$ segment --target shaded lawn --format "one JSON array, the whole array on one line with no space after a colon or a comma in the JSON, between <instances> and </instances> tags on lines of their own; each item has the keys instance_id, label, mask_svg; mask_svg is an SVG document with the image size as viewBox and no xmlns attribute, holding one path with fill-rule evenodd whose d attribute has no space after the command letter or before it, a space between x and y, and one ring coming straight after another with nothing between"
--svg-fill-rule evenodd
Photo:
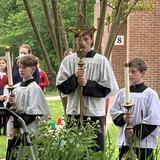
<instances>
[{"instance_id":1,"label":"shaded lawn","mask_svg":"<svg viewBox=\"0 0 160 160\"><path fill-rule=\"evenodd\" d=\"M60 100L57 100L53 101L48 101L49 109L50 107L51 117L52 117L51 120L52 122L56 122L58 118L63 116L63 109L62 104ZM0 136L0 159L4 158L5 157L6 149L6 145L7 141L6 136Z\"/></svg>"},{"instance_id":2,"label":"shaded lawn","mask_svg":"<svg viewBox=\"0 0 160 160\"><path fill-rule=\"evenodd\" d=\"M0 136L0 159L4 158L5 157L6 149L6 143L7 141L6 136Z\"/></svg>"},{"instance_id":3,"label":"shaded lawn","mask_svg":"<svg viewBox=\"0 0 160 160\"><path fill-rule=\"evenodd\" d=\"M48 101L48 103L51 115L51 121L56 122L59 117L63 118L62 117L64 112L63 113L63 108L62 104L60 100L57 100L53 101Z\"/></svg>"},{"instance_id":4,"label":"shaded lawn","mask_svg":"<svg viewBox=\"0 0 160 160\"><path fill-rule=\"evenodd\" d=\"M118 127L117 127L113 124L112 123L109 127L108 132L110 134L106 135L106 143L107 143L111 144L111 148L114 148L114 152L112 158L111 156L111 160L115 160L117 158L118 154L118 149L116 145L117 138L118 132ZM54 101L48 101L49 109L50 107L51 116L51 120L52 122L56 122L58 118L63 116L63 109L62 104L60 100L56 100ZM6 144L7 140L5 136L0 136L0 159L5 157L6 149ZM160 137L158 140L158 144L160 144ZM160 157L157 158L160 159Z\"/></svg>"}]
</instances>

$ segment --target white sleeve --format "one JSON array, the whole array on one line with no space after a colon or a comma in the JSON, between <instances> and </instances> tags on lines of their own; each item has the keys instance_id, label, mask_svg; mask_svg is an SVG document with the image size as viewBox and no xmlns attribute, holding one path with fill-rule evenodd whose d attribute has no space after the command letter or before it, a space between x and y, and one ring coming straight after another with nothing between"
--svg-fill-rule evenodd
<instances>
[{"instance_id":1,"label":"white sleeve","mask_svg":"<svg viewBox=\"0 0 160 160\"><path fill-rule=\"evenodd\" d=\"M111 105L110 114L113 120L115 119L121 114L125 112L125 108L123 106L123 102L122 104L123 100L122 97L123 91L121 90L118 94L114 101L112 107Z\"/></svg>"},{"instance_id":2,"label":"white sleeve","mask_svg":"<svg viewBox=\"0 0 160 160\"><path fill-rule=\"evenodd\" d=\"M3 92L3 96L8 96L9 94L9 90L6 85Z\"/></svg>"}]
</instances>

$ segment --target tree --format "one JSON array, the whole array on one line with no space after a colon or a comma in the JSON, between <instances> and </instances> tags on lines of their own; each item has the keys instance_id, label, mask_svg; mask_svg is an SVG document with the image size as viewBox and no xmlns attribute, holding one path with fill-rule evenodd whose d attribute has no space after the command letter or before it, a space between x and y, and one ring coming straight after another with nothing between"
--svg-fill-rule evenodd
<instances>
[{"instance_id":1,"label":"tree","mask_svg":"<svg viewBox=\"0 0 160 160\"><path fill-rule=\"evenodd\" d=\"M100 52L102 37L104 29L105 23L106 20L107 22L107 24L111 24L110 27L110 33L105 47L104 54L109 60L110 56L115 40L122 24L126 21L129 14L134 10L145 10L147 11L151 9L152 8L152 4L148 2L148 3L142 0L131 0L133 1L127 0L101 0L100 3L100 16L98 24L96 40L95 41L95 50L99 52ZM112 9L111 14L108 16L106 16L106 12L109 12L105 9L107 9L107 6Z\"/></svg>"},{"instance_id":2,"label":"tree","mask_svg":"<svg viewBox=\"0 0 160 160\"><path fill-rule=\"evenodd\" d=\"M93 25L93 11L95 0L60 0L62 1L54 0L49 0L51 1L43 0L41 2L41 4L39 0L22 0L24 1L19 0L9 1L5 0L1 0L0 5L0 10L2 14L0 16L1 21L0 22L0 41L1 44L7 44L12 46L13 52L16 52L17 47L22 43L28 43L32 45L35 53L38 57L42 57L46 61L41 63L44 69L47 66L49 73L52 86L55 83L56 71L60 63L64 57L64 51L68 51L69 48L74 48L76 51L76 47L74 44L74 38L72 33L66 33L66 28L73 26L79 26L78 16L81 12L84 16L84 20L83 24L91 26ZM143 0L131 0L133 1L125 0L100 0L100 15L97 30L94 47L95 51L100 52L103 32L107 20L108 25L110 22L110 34L106 43L104 55L109 58L117 35L120 28L123 22L125 22L127 17L131 11L135 8L137 3ZM106 16L107 11L108 7L112 8L112 13L108 16ZM39 49L35 46L38 42ZM32 34L32 29L33 31L34 34Z\"/></svg>"},{"instance_id":3,"label":"tree","mask_svg":"<svg viewBox=\"0 0 160 160\"><path fill-rule=\"evenodd\" d=\"M39 57L43 56L45 63L42 67L46 67L46 63L51 76L52 81L54 82L55 78L56 71L58 67L64 56L63 54L66 49L67 51L69 47L73 48L74 39L72 33L67 33L66 35L65 29L69 27L78 25L77 16L81 12L84 16L84 24L93 25L93 7L96 0L61 0L60 2L57 0L49 0L51 1L43 0L41 4L39 0L29 0L31 1L23 0L11 0L9 1L5 0L1 0L0 5L0 44L7 44L11 46L14 53L17 51L17 47L22 43L27 43L31 44L36 55ZM94 47L96 51L100 51L102 39L103 32L105 25L106 20L110 25L110 33L107 43L106 41L105 53L104 51L105 56L109 58L116 37L121 25L126 19L128 15L136 6L139 2L143 2L143 0L131 0L133 1L125 0L101 0L100 11L100 15ZM107 16L106 17L107 7L113 8L112 9L111 15ZM40 49L38 49L35 42L38 42ZM32 29L35 32L32 35ZM25 15L28 13L29 18ZM143 9L142 4L140 9Z\"/></svg>"},{"instance_id":4,"label":"tree","mask_svg":"<svg viewBox=\"0 0 160 160\"><path fill-rule=\"evenodd\" d=\"M69 49L64 26L63 21L62 14L61 16L60 8L58 0L51 0L52 10L49 9L48 5L46 0L42 0L42 3L46 19L47 19L47 24L49 33L51 37L52 43L53 46L56 52L57 59L59 64L63 60L64 56L64 54L63 56L64 51ZM54 82L55 75L55 72L53 72L49 59L48 59L45 47L37 27L33 16L29 4L27 0L23 0L24 4L26 10L31 23L33 29L39 45L45 60L49 70L51 77L51 78ZM78 8L77 11L77 15L78 13L79 15L78 10L81 11L83 7L83 12L85 15L84 22L87 23L86 20L87 20L86 15L87 17L86 10L87 2L88 1L84 0L83 1L78 3L80 4L76 7L81 6L81 9L79 10ZM78 23L77 21L77 25L79 25ZM50 16L51 15L53 16Z\"/></svg>"},{"instance_id":5,"label":"tree","mask_svg":"<svg viewBox=\"0 0 160 160\"><path fill-rule=\"evenodd\" d=\"M55 72L53 69L49 60L49 57L47 56L47 52L44 45L43 41L40 34L38 30L34 19L31 11L30 8L29 4L27 0L23 0L27 13L30 19L31 23L32 26L36 37L38 42L38 44L41 50L41 54L42 53L47 65L48 69L50 73L52 82L54 82L56 73Z\"/></svg>"}]
</instances>

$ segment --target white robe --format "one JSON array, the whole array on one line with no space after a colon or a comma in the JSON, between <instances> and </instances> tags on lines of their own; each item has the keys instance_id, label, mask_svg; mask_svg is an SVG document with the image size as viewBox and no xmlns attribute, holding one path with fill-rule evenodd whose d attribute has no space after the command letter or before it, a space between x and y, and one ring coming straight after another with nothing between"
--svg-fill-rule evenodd
<instances>
[{"instance_id":1,"label":"white robe","mask_svg":"<svg viewBox=\"0 0 160 160\"><path fill-rule=\"evenodd\" d=\"M118 86L112 69L110 64L106 57L96 53L93 58L84 58L85 66L86 78L90 80L98 82L99 84L103 86L111 89L111 93L107 96L115 94L118 90ZM57 75L56 85L60 85L61 84L69 78L67 77L69 77L74 74L79 60L79 57L77 57L77 53L73 53L73 54L67 56L62 62ZM101 98L95 97L84 96L84 115L87 116L104 116L105 114L105 101L106 103L105 97ZM76 115L80 114L80 109L79 102L80 98L79 94L78 89L77 87L76 90L68 94L68 98L66 112L67 114Z\"/></svg>"},{"instance_id":2,"label":"white robe","mask_svg":"<svg viewBox=\"0 0 160 160\"><path fill-rule=\"evenodd\" d=\"M133 126L134 126L141 123L146 124L154 125L158 125L158 127L149 135L141 141L137 140L135 140L134 145L135 147L146 148L151 148L155 149L157 144L156 137L158 135L159 135L160 115L160 103L158 95L153 89L149 88L148 88L141 93L132 92L131 91L130 96L133 106L130 111L133 115L133 120L132 122ZM127 110L123 107L124 101L125 90L123 89L121 89L117 97L114 102L110 111L112 119L114 120L116 118L121 114L124 113L126 113ZM126 124L121 127L120 126L120 131L117 143L120 148L123 145L128 145L126 141L125 134L125 132Z\"/></svg>"},{"instance_id":3,"label":"white robe","mask_svg":"<svg viewBox=\"0 0 160 160\"><path fill-rule=\"evenodd\" d=\"M15 94L16 100L16 113L21 114L21 113L25 113L29 115L44 115L40 117L42 119L40 120L44 120L47 119L50 115L50 114L47 102L45 98L44 94L41 89L36 82L31 82L28 86L24 87L19 87L20 83L19 83L14 86L16 88L13 90L13 94ZM7 134L9 137L13 129L13 119L11 116L7 124ZM36 126L35 121L27 125L29 132L35 132ZM21 127L21 131L23 132L23 130Z\"/></svg>"}]
</instances>

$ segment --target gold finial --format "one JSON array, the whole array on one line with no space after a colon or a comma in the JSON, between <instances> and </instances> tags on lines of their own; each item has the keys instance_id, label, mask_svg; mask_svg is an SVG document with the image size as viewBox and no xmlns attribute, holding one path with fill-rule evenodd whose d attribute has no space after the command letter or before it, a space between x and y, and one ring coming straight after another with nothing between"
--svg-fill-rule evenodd
<instances>
[{"instance_id":1,"label":"gold finial","mask_svg":"<svg viewBox=\"0 0 160 160\"><path fill-rule=\"evenodd\" d=\"M0 48L4 49L6 53L7 52L8 52L11 46L7 45L0 45Z\"/></svg>"},{"instance_id":2,"label":"gold finial","mask_svg":"<svg viewBox=\"0 0 160 160\"><path fill-rule=\"evenodd\" d=\"M6 51L7 53L10 49L9 45L8 47L7 45L5 49Z\"/></svg>"}]
</instances>

